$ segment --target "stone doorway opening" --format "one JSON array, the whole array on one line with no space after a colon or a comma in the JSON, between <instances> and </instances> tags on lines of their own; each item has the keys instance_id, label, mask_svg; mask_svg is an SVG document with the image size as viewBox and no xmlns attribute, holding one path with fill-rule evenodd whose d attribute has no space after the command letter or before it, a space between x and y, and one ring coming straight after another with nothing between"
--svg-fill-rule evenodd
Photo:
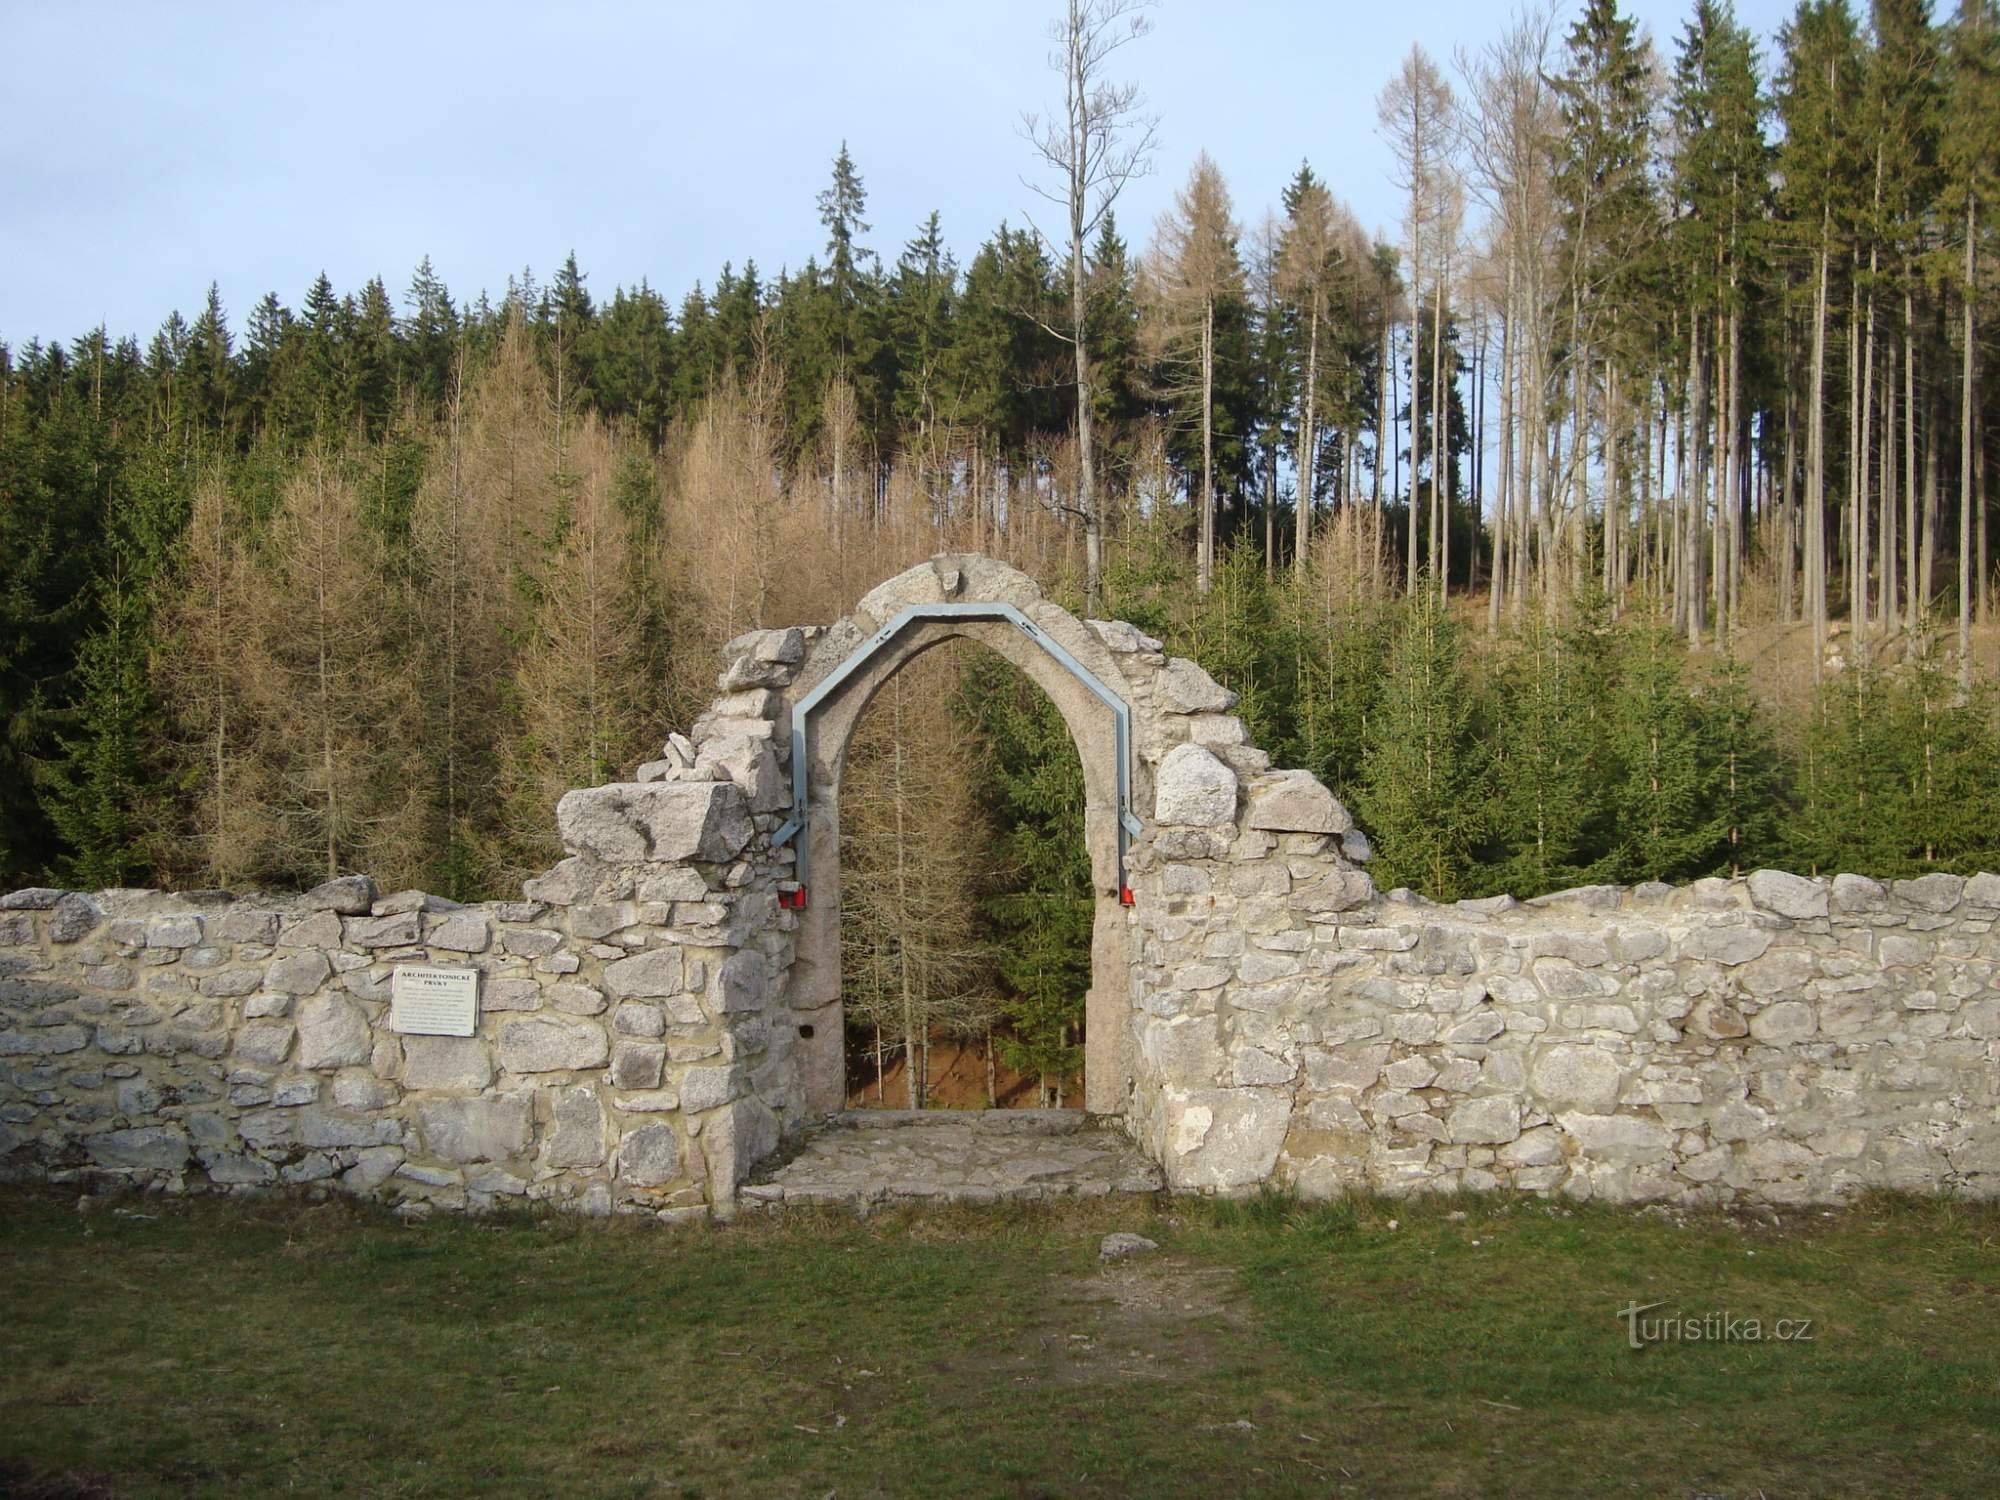
<instances>
[{"instance_id":1,"label":"stone doorway opening","mask_svg":"<svg viewBox=\"0 0 2000 1500\"><path fill-rule=\"evenodd\" d=\"M983 647L1046 698L1069 741L1081 783L1082 845L1087 864L1088 976L1081 1037L1083 1089L1067 1099L1098 1115L1122 1115L1131 1092L1129 927L1121 896L1124 889L1131 789L1129 706L1104 684L1116 675L1101 645L1069 617L1024 597L1035 618L1006 601L974 605L967 589L958 607L864 601L866 616L882 622L870 636L856 630L851 641L821 643L813 664L787 694L795 792L804 791L794 810L801 861L795 961L789 988L809 1113L838 1113L851 1102L846 996L842 960L842 916L854 906L846 897L842 821L851 749L871 706L894 708L896 697L883 695L908 667L947 642ZM923 684L922 672L900 690L906 695ZM1091 657L1105 658L1094 672Z\"/></svg>"},{"instance_id":2,"label":"stone doorway opening","mask_svg":"<svg viewBox=\"0 0 2000 1500\"><path fill-rule=\"evenodd\" d=\"M1085 998L1091 983L1092 889L1084 831L1085 791L1077 750L1051 700L1017 668L982 645L950 638L910 659L879 689L848 741L839 774L841 999L846 1045L846 1103L850 1109L942 1110L1082 1108L1085 1076Z\"/></svg>"}]
</instances>

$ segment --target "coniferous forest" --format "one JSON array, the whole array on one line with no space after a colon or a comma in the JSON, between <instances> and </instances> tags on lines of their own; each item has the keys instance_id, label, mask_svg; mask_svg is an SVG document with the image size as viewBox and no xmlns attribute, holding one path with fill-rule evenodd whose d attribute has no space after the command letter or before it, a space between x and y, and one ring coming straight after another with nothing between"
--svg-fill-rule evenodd
<instances>
[{"instance_id":1,"label":"coniferous forest","mask_svg":"<svg viewBox=\"0 0 2000 1500\"><path fill-rule=\"evenodd\" d=\"M718 642L746 627L833 620L874 582L939 549L982 550L1024 567L1071 608L1135 621L1236 689L1256 743L1334 786L1374 841L1376 881L1444 899L1781 866L1890 876L2000 865L1991 485L2000 250L2000 15L1992 0L1804 0L1776 36L1752 37L1723 2L1696 0L1675 35L1647 39L1611 0L1522 13L1448 58L1415 47L1378 96L1404 217L1364 232L1312 145L1277 204L1236 204L1222 162L1163 159L1144 87L1146 6L1077 0L1053 23L1049 99L1021 150L1046 212L961 245L936 214L905 230L871 223L864 167L837 141L816 203L824 253L773 273L747 254L684 291L595 286L576 258L468 296L423 258L404 284L313 285L232 310L215 289L147 334L102 328L0 350L0 860L12 884L297 887L351 869L463 899L502 893L558 857L551 808L563 789L624 776L712 695ZM872 711L851 774L850 1005L881 1037L1006 1033L1007 1067L1048 1079L1072 1073L1090 924L1076 755L1049 707L1014 674L971 653L937 653ZM1182 184L1156 225L1120 219L1120 189L1150 171Z\"/></svg>"}]
</instances>

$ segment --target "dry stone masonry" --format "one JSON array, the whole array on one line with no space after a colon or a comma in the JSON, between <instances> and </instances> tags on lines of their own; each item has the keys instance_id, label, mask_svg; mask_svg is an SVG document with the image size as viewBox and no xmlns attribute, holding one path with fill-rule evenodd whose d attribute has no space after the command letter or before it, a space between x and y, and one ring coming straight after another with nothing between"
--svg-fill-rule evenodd
<instances>
[{"instance_id":1,"label":"dry stone masonry","mask_svg":"<svg viewBox=\"0 0 2000 1500\"><path fill-rule=\"evenodd\" d=\"M465 906L347 876L300 896L28 889L0 898L0 1174L192 1189L312 1183L394 1200L410 1213L535 1201L584 1212L696 1216L779 1195L743 1185L753 1167L840 1110L843 1094L837 951L839 769L847 735L882 682L922 649L963 636L1000 650L1048 690L1077 740L1087 786L1086 834L1098 896L1087 1034L1089 1108L1120 1126L1177 1190L1237 1192L1274 1182L1308 1195L1498 1188L1620 1200L1822 1202L1865 1187L2000 1193L2000 876L1811 880L1786 873L1435 905L1368 879L1368 842L1326 787L1250 745L1231 693L1127 623L1076 620L1017 572L979 556L951 554L899 574L832 627L754 631L729 642L714 704L628 782L568 793L555 811L568 859L525 885L522 900ZM401 1034L390 1023L392 973L405 964L476 970L479 1019L470 1037ZM794 707L856 653L875 653L801 725L812 770L810 890L798 893L796 848L772 842L790 814ZM1134 837L1120 878L1111 715L1043 646L1052 640L1131 710ZM908 605L1009 604L1032 628L993 618L923 620L888 642L882 628Z\"/></svg>"}]
</instances>

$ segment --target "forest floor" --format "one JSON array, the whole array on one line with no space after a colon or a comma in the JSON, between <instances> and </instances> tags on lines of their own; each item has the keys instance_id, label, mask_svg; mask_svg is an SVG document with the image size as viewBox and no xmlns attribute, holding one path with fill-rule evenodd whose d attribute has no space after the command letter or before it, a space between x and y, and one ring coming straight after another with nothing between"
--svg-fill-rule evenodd
<instances>
[{"instance_id":1,"label":"forest floor","mask_svg":"<svg viewBox=\"0 0 2000 1500\"><path fill-rule=\"evenodd\" d=\"M1231 1204L1143 1196L1047 1204L749 1215L724 1228L528 1217L415 1221L347 1201L79 1198L75 1189L0 1187L0 1494L47 1497L260 1494L722 1496L1367 1495L1992 1496L2000 1483L2000 1204L1873 1200L1833 1213L1684 1214L1499 1198L1299 1205L1278 1198ZM1729 1313L1738 1337L1629 1346L1627 1306L1693 1319ZM1099 1265L1099 1237L1118 1229L1152 1236L1159 1251ZM1809 1338L1775 1339L1775 1319L1810 1320Z\"/></svg>"}]
</instances>

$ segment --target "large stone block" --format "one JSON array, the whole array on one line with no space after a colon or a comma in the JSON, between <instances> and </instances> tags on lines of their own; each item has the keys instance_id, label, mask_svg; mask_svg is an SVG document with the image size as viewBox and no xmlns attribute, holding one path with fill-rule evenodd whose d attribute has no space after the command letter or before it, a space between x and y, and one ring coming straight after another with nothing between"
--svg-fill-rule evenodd
<instances>
[{"instance_id":1,"label":"large stone block","mask_svg":"<svg viewBox=\"0 0 2000 1500\"><path fill-rule=\"evenodd\" d=\"M619 1005L613 1014L612 1020L614 1031L623 1036L654 1038L663 1036L665 1028L665 1015L659 1006L625 1001Z\"/></svg>"},{"instance_id":2,"label":"large stone block","mask_svg":"<svg viewBox=\"0 0 2000 1500\"><path fill-rule=\"evenodd\" d=\"M463 910L432 919L425 941L434 949L465 953L482 953L491 945L491 921L486 912Z\"/></svg>"},{"instance_id":3,"label":"large stone block","mask_svg":"<svg viewBox=\"0 0 2000 1500\"><path fill-rule=\"evenodd\" d=\"M72 1025L59 1025L54 1027L0 1030L0 1056L50 1056L79 1051L89 1044L90 1034L84 1027Z\"/></svg>"},{"instance_id":4,"label":"large stone block","mask_svg":"<svg viewBox=\"0 0 2000 1500\"><path fill-rule=\"evenodd\" d=\"M523 1094L488 1098L430 1100L417 1105L418 1121L428 1153L454 1163L503 1160L525 1154L532 1140L532 1115L530 1099Z\"/></svg>"},{"instance_id":5,"label":"large stone block","mask_svg":"<svg viewBox=\"0 0 2000 1500\"><path fill-rule=\"evenodd\" d=\"M1762 869L1750 873L1747 883L1752 900L1759 906L1780 916L1801 920L1827 916L1829 911L1829 893L1827 887L1819 881L1778 870Z\"/></svg>"},{"instance_id":6,"label":"large stone block","mask_svg":"<svg viewBox=\"0 0 2000 1500\"><path fill-rule=\"evenodd\" d=\"M760 1010L765 1005L768 988L768 967L763 956L754 950L744 949L734 954L717 969L715 982L720 1012L725 1015Z\"/></svg>"},{"instance_id":7,"label":"large stone block","mask_svg":"<svg viewBox=\"0 0 2000 1500\"><path fill-rule=\"evenodd\" d=\"M483 1089L493 1080L493 1067L486 1042L476 1037L421 1036L414 1035L403 1038L404 1065L403 1084L411 1089Z\"/></svg>"},{"instance_id":8,"label":"large stone block","mask_svg":"<svg viewBox=\"0 0 2000 1500\"><path fill-rule=\"evenodd\" d=\"M732 1193L758 1161L777 1149L781 1132L775 1114L758 1099L740 1099L705 1123L700 1141L712 1189L718 1195Z\"/></svg>"},{"instance_id":9,"label":"large stone block","mask_svg":"<svg viewBox=\"0 0 2000 1500\"><path fill-rule=\"evenodd\" d=\"M1238 784L1236 774L1204 747L1184 743L1169 751L1160 765L1155 784L1155 821L1164 825L1217 826L1233 822Z\"/></svg>"},{"instance_id":10,"label":"large stone block","mask_svg":"<svg viewBox=\"0 0 2000 1500\"><path fill-rule=\"evenodd\" d=\"M93 1160L101 1166L120 1168L150 1168L168 1170L180 1168L188 1162L191 1153L188 1138L178 1127L149 1126L109 1131L87 1137L84 1144Z\"/></svg>"},{"instance_id":11,"label":"large stone block","mask_svg":"<svg viewBox=\"0 0 2000 1500\"><path fill-rule=\"evenodd\" d=\"M529 903L568 906L593 899L605 881L606 872L596 859L572 855L543 874L524 881L523 892Z\"/></svg>"},{"instance_id":12,"label":"large stone block","mask_svg":"<svg viewBox=\"0 0 2000 1500\"><path fill-rule=\"evenodd\" d=\"M644 1125L624 1134L619 1147L618 1177L625 1183L641 1187L661 1186L674 1180L680 1173L680 1154L678 1140L672 1126L662 1121Z\"/></svg>"},{"instance_id":13,"label":"large stone block","mask_svg":"<svg viewBox=\"0 0 2000 1500\"><path fill-rule=\"evenodd\" d=\"M1683 939L1681 953L1684 958L1705 960L1726 966L1742 965L1762 956L1770 946L1774 935L1769 931L1747 926L1725 926L1712 924L1697 927Z\"/></svg>"},{"instance_id":14,"label":"large stone block","mask_svg":"<svg viewBox=\"0 0 2000 1500\"><path fill-rule=\"evenodd\" d=\"M1170 658L1155 679L1155 689L1163 706L1171 712L1188 713L1225 712L1235 707L1239 699L1237 694L1219 685L1196 662L1183 658Z\"/></svg>"},{"instance_id":15,"label":"large stone block","mask_svg":"<svg viewBox=\"0 0 2000 1500\"><path fill-rule=\"evenodd\" d=\"M1372 878L1364 872L1356 870L1332 870L1314 879L1295 881L1287 900L1289 907L1311 914L1350 911L1365 905L1377 894Z\"/></svg>"},{"instance_id":16,"label":"large stone block","mask_svg":"<svg viewBox=\"0 0 2000 1500\"><path fill-rule=\"evenodd\" d=\"M198 946L203 940L201 918L188 914L155 917L148 919L145 925L145 945L149 948L186 949Z\"/></svg>"},{"instance_id":17,"label":"large stone block","mask_svg":"<svg viewBox=\"0 0 2000 1500\"><path fill-rule=\"evenodd\" d=\"M1553 1103L1607 1109L1615 1105L1623 1072L1615 1059L1606 1051L1590 1046L1558 1045L1549 1048L1536 1059L1531 1072L1533 1087L1539 1096Z\"/></svg>"},{"instance_id":18,"label":"large stone block","mask_svg":"<svg viewBox=\"0 0 2000 1500\"><path fill-rule=\"evenodd\" d=\"M372 1030L365 1014L358 1004L340 995L325 995L310 1000L300 1007L298 1018L298 1059L300 1067L312 1069L358 1066L369 1061L373 1045Z\"/></svg>"},{"instance_id":19,"label":"large stone block","mask_svg":"<svg viewBox=\"0 0 2000 1500\"><path fill-rule=\"evenodd\" d=\"M1882 910L1887 904L1887 889L1880 883L1867 877L1853 874L1835 874L1832 884L1832 904L1835 909L1845 913L1862 913Z\"/></svg>"},{"instance_id":20,"label":"large stone block","mask_svg":"<svg viewBox=\"0 0 2000 1500\"><path fill-rule=\"evenodd\" d=\"M1554 1165L1562 1160L1561 1134L1553 1126L1538 1126L1523 1132L1499 1152L1497 1158L1501 1165L1509 1167L1533 1167Z\"/></svg>"},{"instance_id":21,"label":"large stone block","mask_svg":"<svg viewBox=\"0 0 2000 1500\"><path fill-rule=\"evenodd\" d=\"M1343 834L1354 826L1348 811L1320 781L1306 770L1287 770L1259 780L1249 791L1247 825L1251 829L1329 834Z\"/></svg>"},{"instance_id":22,"label":"large stone block","mask_svg":"<svg viewBox=\"0 0 2000 1500\"><path fill-rule=\"evenodd\" d=\"M61 888L31 887L12 891L0 897L0 910L51 910L66 893Z\"/></svg>"},{"instance_id":23,"label":"large stone block","mask_svg":"<svg viewBox=\"0 0 2000 1500\"><path fill-rule=\"evenodd\" d=\"M627 1090L653 1090L659 1087L662 1080L666 1049L663 1043L654 1042L622 1041L613 1049L611 1068L612 1082L616 1088Z\"/></svg>"},{"instance_id":24,"label":"large stone block","mask_svg":"<svg viewBox=\"0 0 2000 1500\"><path fill-rule=\"evenodd\" d=\"M682 955L677 947L660 947L609 963L603 969L604 990L617 999L647 999L679 994L684 984Z\"/></svg>"},{"instance_id":25,"label":"large stone block","mask_svg":"<svg viewBox=\"0 0 2000 1500\"><path fill-rule=\"evenodd\" d=\"M534 1073L602 1067L609 1059L609 1041L602 1027L593 1023L548 1017L510 1021L502 1030L499 1043L501 1064L514 1073Z\"/></svg>"},{"instance_id":26,"label":"large stone block","mask_svg":"<svg viewBox=\"0 0 2000 1500\"><path fill-rule=\"evenodd\" d=\"M306 951L273 960L265 970L264 987L276 992L295 995L308 995L319 989L332 974L331 964L324 952Z\"/></svg>"},{"instance_id":27,"label":"large stone block","mask_svg":"<svg viewBox=\"0 0 2000 1500\"><path fill-rule=\"evenodd\" d=\"M805 657L804 634L798 627L751 631L734 638L724 646L723 653L728 665L718 679L718 686L725 694L754 689L782 687L790 681Z\"/></svg>"},{"instance_id":28,"label":"large stone block","mask_svg":"<svg viewBox=\"0 0 2000 1500\"><path fill-rule=\"evenodd\" d=\"M601 1165L605 1158L604 1111L595 1091L586 1087L557 1091L552 1108L552 1125L546 1153L546 1164L553 1168L586 1168Z\"/></svg>"},{"instance_id":29,"label":"large stone block","mask_svg":"<svg viewBox=\"0 0 2000 1500\"><path fill-rule=\"evenodd\" d=\"M78 942L102 922L104 913L93 897L79 893L67 893L58 899L51 911L48 927L48 935L51 942L65 944Z\"/></svg>"},{"instance_id":30,"label":"large stone block","mask_svg":"<svg viewBox=\"0 0 2000 1500\"><path fill-rule=\"evenodd\" d=\"M599 1015L607 1008L607 1002L602 992L593 986L571 983L552 985L547 992L547 999L553 1009L572 1015Z\"/></svg>"},{"instance_id":31,"label":"large stone block","mask_svg":"<svg viewBox=\"0 0 2000 1500\"><path fill-rule=\"evenodd\" d=\"M225 941L270 944L277 934L281 919L277 912L242 906L226 909L214 920L215 935Z\"/></svg>"},{"instance_id":32,"label":"large stone block","mask_svg":"<svg viewBox=\"0 0 2000 1500\"><path fill-rule=\"evenodd\" d=\"M1935 873L1912 879L1894 881L1892 889L1896 897L1924 910L1936 913L1948 913L1960 903L1966 883L1964 877L1946 873Z\"/></svg>"},{"instance_id":33,"label":"large stone block","mask_svg":"<svg viewBox=\"0 0 2000 1500\"><path fill-rule=\"evenodd\" d=\"M368 949L401 947L415 945L421 938L421 916L414 911L353 920L347 922L346 941L348 945Z\"/></svg>"},{"instance_id":34,"label":"large stone block","mask_svg":"<svg viewBox=\"0 0 2000 1500\"><path fill-rule=\"evenodd\" d=\"M781 771L770 737L741 734L726 734L710 738L702 745L697 761L697 767L712 769L743 790L754 813L777 811L791 805L791 789Z\"/></svg>"},{"instance_id":35,"label":"large stone block","mask_svg":"<svg viewBox=\"0 0 2000 1500\"><path fill-rule=\"evenodd\" d=\"M1818 1026L1812 1006L1802 1001L1788 1000L1768 1006L1749 1020L1749 1031L1757 1041L1771 1045L1785 1045L1802 1041L1813 1035Z\"/></svg>"},{"instance_id":36,"label":"large stone block","mask_svg":"<svg viewBox=\"0 0 2000 1500\"><path fill-rule=\"evenodd\" d=\"M1191 1016L1167 1021L1144 1019L1140 1033L1140 1049L1150 1076L1171 1089L1211 1089L1219 1082L1224 1059L1214 1016Z\"/></svg>"},{"instance_id":37,"label":"large stone block","mask_svg":"<svg viewBox=\"0 0 2000 1500\"><path fill-rule=\"evenodd\" d=\"M749 804L743 790L731 781L712 782L620 783L571 791L563 796L557 807L558 829L566 850L614 864L669 862L694 859L710 862L726 861L741 853L753 833Z\"/></svg>"},{"instance_id":38,"label":"large stone block","mask_svg":"<svg viewBox=\"0 0 2000 1500\"><path fill-rule=\"evenodd\" d=\"M297 1137L302 1145L326 1148L348 1148L398 1145L403 1139L403 1124L395 1118L354 1118L315 1109L300 1112Z\"/></svg>"},{"instance_id":39,"label":"large stone block","mask_svg":"<svg viewBox=\"0 0 2000 1500\"><path fill-rule=\"evenodd\" d=\"M1169 1093L1167 1100L1167 1136L1164 1166L1170 1186L1181 1189L1240 1190L1269 1179L1291 1123L1292 1101L1289 1091L1269 1088L1231 1088Z\"/></svg>"},{"instance_id":40,"label":"large stone block","mask_svg":"<svg viewBox=\"0 0 2000 1500\"><path fill-rule=\"evenodd\" d=\"M331 911L346 916L361 916L369 913L377 896L377 889L372 878L364 875L349 875L327 881L309 891L301 899L301 904L310 909Z\"/></svg>"},{"instance_id":41,"label":"large stone block","mask_svg":"<svg viewBox=\"0 0 2000 1500\"><path fill-rule=\"evenodd\" d=\"M280 1021L254 1023L244 1026L236 1033L234 1053L246 1061L267 1065L280 1064L290 1052L295 1030L291 1024Z\"/></svg>"},{"instance_id":42,"label":"large stone block","mask_svg":"<svg viewBox=\"0 0 2000 1500\"><path fill-rule=\"evenodd\" d=\"M692 1114L719 1107L743 1095L747 1088L747 1081L740 1069L727 1065L696 1066L688 1069L681 1081L679 1091L683 1110Z\"/></svg>"},{"instance_id":43,"label":"large stone block","mask_svg":"<svg viewBox=\"0 0 2000 1500\"><path fill-rule=\"evenodd\" d=\"M1447 1129L1450 1140L1455 1143L1497 1145L1513 1142L1520 1135L1520 1109L1517 1100L1494 1096L1467 1100L1453 1108L1447 1118Z\"/></svg>"},{"instance_id":44,"label":"large stone block","mask_svg":"<svg viewBox=\"0 0 2000 1500\"><path fill-rule=\"evenodd\" d=\"M1628 1166L1669 1161L1672 1156L1673 1135L1668 1128L1653 1121L1634 1116L1564 1113L1557 1116L1558 1125L1577 1141L1581 1154L1617 1165Z\"/></svg>"},{"instance_id":45,"label":"large stone block","mask_svg":"<svg viewBox=\"0 0 2000 1500\"><path fill-rule=\"evenodd\" d=\"M317 911L308 916L287 923L280 928L275 939L276 945L283 948L320 949L335 949L343 945L344 931L340 915L330 911Z\"/></svg>"}]
</instances>

